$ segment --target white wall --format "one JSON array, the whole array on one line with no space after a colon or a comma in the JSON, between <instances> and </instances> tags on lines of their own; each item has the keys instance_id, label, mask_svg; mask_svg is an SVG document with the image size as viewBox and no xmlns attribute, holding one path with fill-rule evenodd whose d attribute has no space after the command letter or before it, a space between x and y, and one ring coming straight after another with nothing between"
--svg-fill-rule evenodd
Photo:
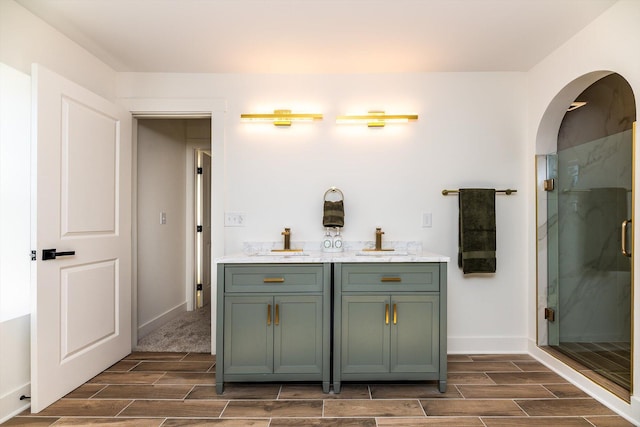
<instances>
[{"instance_id":1,"label":"white wall","mask_svg":"<svg viewBox=\"0 0 640 427\"><path fill-rule=\"evenodd\" d=\"M18 400L21 395L29 395L30 373L30 313L30 212L30 117L31 113L30 80L29 76L0 63L0 422L7 416L23 409L30 402Z\"/></svg>"},{"instance_id":2,"label":"white wall","mask_svg":"<svg viewBox=\"0 0 640 427\"><path fill-rule=\"evenodd\" d=\"M637 51L640 38L640 3L634 0L621 0L609 9L600 17L533 68L528 74L527 102L528 106L526 174L528 178L527 188L534 189L534 155L550 152L550 143L557 139L557 132L564 109L580 92L601 75L598 71L606 70L620 73L630 84L636 97L636 104L640 98L640 56ZM527 307L529 346L530 351L606 403L638 422L640 418L640 401L633 395L631 406L601 390L588 380L553 360L536 348L536 334L535 231L535 194L531 190L527 195L527 261L528 281L527 288L528 298L531 303ZM634 321L634 384L640 384L640 317L636 314ZM639 277L636 273L634 285L634 307L640 307ZM634 258L634 271L640 271L640 256ZM640 241L640 229L634 226L634 241ZM638 155L633 162L637 171L640 165ZM640 177L636 174L635 189L639 189ZM639 224L637 211L632 223ZM572 83L577 79L581 81L576 84ZM547 118L558 117L556 121Z\"/></svg>"},{"instance_id":3,"label":"white wall","mask_svg":"<svg viewBox=\"0 0 640 427\"><path fill-rule=\"evenodd\" d=\"M345 196L346 224L344 231L345 240L373 240L375 227L382 226L387 240L422 240L424 249L457 258L457 197L441 195L441 190L472 186L519 189L515 196L497 196L498 273L481 277L463 277L454 262L449 267L449 351L526 351L526 310L525 243L526 159L525 145L526 111L523 107L526 75L519 73L449 73L385 75L225 75L124 73L118 75L118 97L167 98L225 98L229 106L225 124L225 211L247 212L248 220L245 228L226 228L225 253L240 252L243 241L280 241L283 227L292 227L292 241L319 241L323 232L321 221L323 194L331 185L341 188ZM336 115L379 108L391 112L418 112L418 122L381 129L335 125ZM268 111L278 108L324 113L324 121L285 128L240 122L240 113ZM421 213L433 213L433 228L421 228Z\"/></svg>"},{"instance_id":4,"label":"white wall","mask_svg":"<svg viewBox=\"0 0 640 427\"><path fill-rule=\"evenodd\" d=\"M108 99L112 99L114 94L114 87L115 71L46 23L12 0L1 0L0 5L0 61L26 74L30 74L32 62L39 63L61 75Z\"/></svg>"},{"instance_id":5,"label":"white wall","mask_svg":"<svg viewBox=\"0 0 640 427\"><path fill-rule=\"evenodd\" d=\"M186 310L186 273L185 268L186 230L186 122L182 120L138 120L137 189L137 216L138 267L137 288L139 337L143 336L180 312ZM160 224L161 211L166 214L166 224Z\"/></svg>"}]
</instances>

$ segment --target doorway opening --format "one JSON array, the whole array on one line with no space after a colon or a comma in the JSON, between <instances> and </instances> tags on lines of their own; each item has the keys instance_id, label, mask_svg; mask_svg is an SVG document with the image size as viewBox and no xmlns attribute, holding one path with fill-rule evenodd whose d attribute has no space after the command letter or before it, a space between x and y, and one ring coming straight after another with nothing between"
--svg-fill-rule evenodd
<instances>
[{"instance_id":1,"label":"doorway opening","mask_svg":"<svg viewBox=\"0 0 640 427\"><path fill-rule=\"evenodd\" d=\"M137 341L133 345L135 351L167 351L211 353L211 118L148 118L137 120L136 169L136 262L137 302L134 307L137 311Z\"/></svg>"},{"instance_id":2,"label":"doorway opening","mask_svg":"<svg viewBox=\"0 0 640 427\"><path fill-rule=\"evenodd\" d=\"M571 366L618 396L628 400L632 387L631 367L632 355L632 264L633 169L634 123L636 119L635 99L629 83L619 74L609 73L591 84L579 94L565 112L559 127L555 151L538 157L538 194L539 239L539 254L546 254L541 264L547 269L538 273L546 285L539 300L543 305L539 310L539 344Z\"/></svg>"}]
</instances>

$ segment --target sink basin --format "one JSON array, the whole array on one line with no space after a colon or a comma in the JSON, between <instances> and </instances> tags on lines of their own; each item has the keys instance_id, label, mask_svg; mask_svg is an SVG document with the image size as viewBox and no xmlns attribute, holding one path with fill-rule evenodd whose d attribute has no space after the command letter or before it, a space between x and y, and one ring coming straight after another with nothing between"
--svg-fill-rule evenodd
<instances>
[{"instance_id":1,"label":"sink basin","mask_svg":"<svg viewBox=\"0 0 640 427\"><path fill-rule=\"evenodd\" d=\"M379 251L375 250L368 250L366 251L361 251L356 253L357 256L406 256L410 254L406 251L384 250Z\"/></svg>"},{"instance_id":2,"label":"sink basin","mask_svg":"<svg viewBox=\"0 0 640 427\"><path fill-rule=\"evenodd\" d=\"M308 254L303 252L302 250L271 250L273 251L263 252L259 252L254 255L258 256L308 256Z\"/></svg>"}]
</instances>

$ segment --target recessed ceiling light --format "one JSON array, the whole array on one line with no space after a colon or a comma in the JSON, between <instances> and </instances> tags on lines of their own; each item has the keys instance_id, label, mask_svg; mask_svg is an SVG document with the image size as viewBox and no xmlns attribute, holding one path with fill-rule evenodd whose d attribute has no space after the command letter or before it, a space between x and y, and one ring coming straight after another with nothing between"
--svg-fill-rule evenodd
<instances>
[{"instance_id":1,"label":"recessed ceiling light","mask_svg":"<svg viewBox=\"0 0 640 427\"><path fill-rule=\"evenodd\" d=\"M586 102L575 101L571 103L570 106L567 110L569 113L569 111L573 111L587 104L587 102Z\"/></svg>"}]
</instances>

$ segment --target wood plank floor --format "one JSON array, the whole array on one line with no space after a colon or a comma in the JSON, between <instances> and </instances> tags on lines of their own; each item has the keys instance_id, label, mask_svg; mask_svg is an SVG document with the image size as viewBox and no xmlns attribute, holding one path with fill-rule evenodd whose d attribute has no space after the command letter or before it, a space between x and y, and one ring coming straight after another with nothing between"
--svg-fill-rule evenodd
<instances>
[{"instance_id":1,"label":"wood plank floor","mask_svg":"<svg viewBox=\"0 0 640 427\"><path fill-rule=\"evenodd\" d=\"M215 393L215 356L199 353L133 353L38 414L32 415L27 411L7 421L3 426L31 425L36 426L73 426L92 425L153 426L284 427L288 426L359 427L392 426L519 427L539 426L552 427L573 426L620 427L632 425L527 355L450 355L447 393L439 393L435 383L344 383L341 394L323 394L319 384L226 384L224 396Z\"/></svg>"}]
</instances>

